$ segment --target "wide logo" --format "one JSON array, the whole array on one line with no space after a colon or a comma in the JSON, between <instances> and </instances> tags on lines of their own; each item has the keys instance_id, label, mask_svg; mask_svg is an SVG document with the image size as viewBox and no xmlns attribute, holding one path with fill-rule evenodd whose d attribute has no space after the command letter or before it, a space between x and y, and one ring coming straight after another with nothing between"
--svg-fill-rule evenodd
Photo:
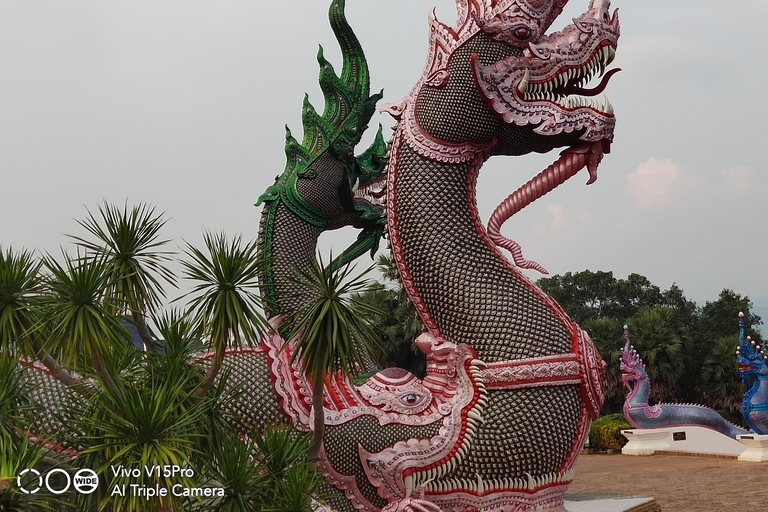
<instances>
[{"instance_id":1,"label":"wide logo","mask_svg":"<svg viewBox=\"0 0 768 512\"><path fill-rule=\"evenodd\" d=\"M49 492L56 495L65 494L72 486L79 494L91 494L97 490L99 482L99 478L95 471L85 468L78 470L72 477L66 470L59 468L54 468L48 471L44 475L34 468L29 468L20 472L17 478L17 487L23 494L35 494L45 488Z\"/></svg>"}]
</instances>

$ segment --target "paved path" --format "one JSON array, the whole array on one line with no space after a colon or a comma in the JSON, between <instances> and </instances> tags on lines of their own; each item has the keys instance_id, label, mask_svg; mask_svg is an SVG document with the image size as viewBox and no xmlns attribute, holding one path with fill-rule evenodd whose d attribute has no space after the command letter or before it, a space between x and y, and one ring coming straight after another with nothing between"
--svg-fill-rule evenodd
<instances>
[{"instance_id":1,"label":"paved path","mask_svg":"<svg viewBox=\"0 0 768 512\"><path fill-rule=\"evenodd\" d=\"M714 512L727 511L754 512L768 510L768 463L748 463L729 458L699 457L666 455L639 457L616 455L582 455L576 463L576 477L568 492L573 494L597 493L654 497L664 512Z\"/></svg>"}]
</instances>

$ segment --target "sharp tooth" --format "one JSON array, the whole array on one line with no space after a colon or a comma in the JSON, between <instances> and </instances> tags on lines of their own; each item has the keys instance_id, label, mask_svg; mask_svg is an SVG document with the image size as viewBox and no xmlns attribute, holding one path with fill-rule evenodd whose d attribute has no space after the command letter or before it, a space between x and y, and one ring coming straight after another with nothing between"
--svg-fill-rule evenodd
<instances>
[{"instance_id":1,"label":"sharp tooth","mask_svg":"<svg viewBox=\"0 0 768 512\"><path fill-rule=\"evenodd\" d=\"M413 491L414 487L414 477L413 475L409 475L405 480L406 493L406 497L410 497Z\"/></svg>"},{"instance_id":2,"label":"sharp tooth","mask_svg":"<svg viewBox=\"0 0 768 512\"><path fill-rule=\"evenodd\" d=\"M477 490L480 495L484 494L485 488L485 486L482 477L478 474L476 474L477 478Z\"/></svg>"},{"instance_id":3,"label":"sharp tooth","mask_svg":"<svg viewBox=\"0 0 768 512\"><path fill-rule=\"evenodd\" d=\"M526 69L523 79L522 79L518 88L521 93L524 94L527 90L529 85L530 79L530 71Z\"/></svg>"},{"instance_id":4,"label":"sharp tooth","mask_svg":"<svg viewBox=\"0 0 768 512\"><path fill-rule=\"evenodd\" d=\"M614 108L606 96L606 112L611 115L614 114Z\"/></svg>"},{"instance_id":5,"label":"sharp tooth","mask_svg":"<svg viewBox=\"0 0 768 512\"><path fill-rule=\"evenodd\" d=\"M606 63L606 65L610 64L615 58L616 53L615 49L611 46L609 46L608 49L608 57Z\"/></svg>"}]
</instances>

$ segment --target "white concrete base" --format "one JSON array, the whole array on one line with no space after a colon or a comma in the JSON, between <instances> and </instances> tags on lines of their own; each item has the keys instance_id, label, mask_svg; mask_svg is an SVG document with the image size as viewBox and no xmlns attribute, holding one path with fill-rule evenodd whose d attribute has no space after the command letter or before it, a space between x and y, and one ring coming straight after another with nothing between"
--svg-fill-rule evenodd
<instances>
[{"instance_id":1,"label":"white concrete base","mask_svg":"<svg viewBox=\"0 0 768 512\"><path fill-rule=\"evenodd\" d=\"M659 451L687 453L693 454L738 457L746 450L746 446L740 442L711 429L694 426L677 427L654 429L641 429L623 430L622 434L630 441L622 448L622 454L627 455L642 456L651 455Z\"/></svg>"},{"instance_id":2,"label":"white concrete base","mask_svg":"<svg viewBox=\"0 0 768 512\"><path fill-rule=\"evenodd\" d=\"M656 512L661 510L652 497L648 498L625 496L567 495L565 499L565 512Z\"/></svg>"},{"instance_id":3,"label":"white concrete base","mask_svg":"<svg viewBox=\"0 0 768 512\"><path fill-rule=\"evenodd\" d=\"M738 457L738 461L753 462L761 462L768 461L768 435L747 434L743 435L737 436L738 441L743 444L746 448Z\"/></svg>"}]
</instances>

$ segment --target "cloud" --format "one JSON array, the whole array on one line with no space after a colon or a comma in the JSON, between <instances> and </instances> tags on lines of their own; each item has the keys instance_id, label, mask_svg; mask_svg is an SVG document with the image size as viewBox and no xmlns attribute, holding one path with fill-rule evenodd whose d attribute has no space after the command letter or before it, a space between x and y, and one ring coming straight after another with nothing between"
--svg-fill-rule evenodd
<instances>
[{"instance_id":1,"label":"cloud","mask_svg":"<svg viewBox=\"0 0 768 512\"><path fill-rule=\"evenodd\" d=\"M665 159L652 158L639 166L637 170L628 176L627 194L634 200L635 206L642 209L668 208L680 197L678 192L683 184L683 180L686 170L679 164L671 160Z\"/></svg>"},{"instance_id":2,"label":"cloud","mask_svg":"<svg viewBox=\"0 0 768 512\"><path fill-rule=\"evenodd\" d=\"M722 171L720 174L723 184L729 189L738 194L744 195L748 193L753 187L755 176L753 169L742 167L736 167Z\"/></svg>"},{"instance_id":3,"label":"cloud","mask_svg":"<svg viewBox=\"0 0 768 512\"><path fill-rule=\"evenodd\" d=\"M565 208L559 204L552 204L548 206L548 211L552 218L550 225L550 229L555 232L560 232L566 230L570 221Z\"/></svg>"}]
</instances>

